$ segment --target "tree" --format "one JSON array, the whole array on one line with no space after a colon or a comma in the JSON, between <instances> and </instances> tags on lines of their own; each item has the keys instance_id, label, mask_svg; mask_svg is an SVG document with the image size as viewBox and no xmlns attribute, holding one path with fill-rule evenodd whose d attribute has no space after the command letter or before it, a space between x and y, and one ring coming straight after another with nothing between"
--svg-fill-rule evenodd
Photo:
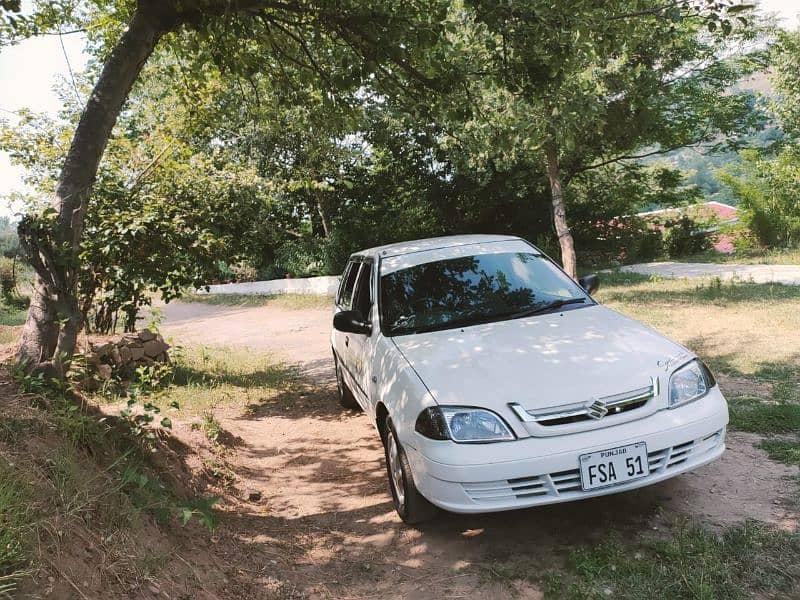
<instances>
[{"instance_id":1,"label":"tree","mask_svg":"<svg viewBox=\"0 0 800 600\"><path fill-rule=\"evenodd\" d=\"M748 61L724 58L724 36L751 37L756 34L742 28L734 30L729 18L742 10L725 4L691 3L627 2L615 3L616 15L592 2L546 3L535 0L501 3L475 0L456 16L463 31L455 42L468 49L473 58L468 64L484 66L477 72L467 66L467 83L456 101L474 108L465 128L456 123L449 133L463 145L465 138L479 161L492 161L501 168L522 160L544 164L551 189L552 215L565 269L574 276L576 267L575 248L567 217L568 194L565 186L577 173L646 154L706 142L753 126L753 111L747 93L721 94L751 68ZM719 24L720 34L708 33ZM495 150L495 155L487 155L486 148Z\"/></svg>"},{"instance_id":2,"label":"tree","mask_svg":"<svg viewBox=\"0 0 800 600\"><path fill-rule=\"evenodd\" d=\"M718 171L717 177L729 187L739 203L740 216L762 245L788 247L800 245L800 31L790 32L781 32L771 51L772 81L778 96L770 101L771 110L784 135L765 147L745 150L740 153L741 161Z\"/></svg>"},{"instance_id":3,"label":"tree","mask_svg":"<svg viewBox=\"0 0 800 600\"><path fill-rule=\"evenodd\" d=\"M114 8L130 15L127 24L105 59L102 68L76 128L56 184L52 205L38 214L26 216L19 225L20 238L36 274L31 303L18 354L18 361L60 377L72 355L83 319L76 291L80 270L79 246L84 227L87 205L100 161L121 109L142 68L161 39L170 32L176 40L196 44L197 53L231 69L255 69L241 40L260 37L274 48L273 61L279 67L283 60L315 64L315 53L306 40L313 40L319 54L323 47L341 61L347 55L360 69L358 81L351 78L348 85L356 85L375 70L382 69L392 76L415 75L412 55L430 38L436 24L436 13L427 2L424 14L416 4L342 2L333 6L323 2L286 2L266 0L202 0L184 1L138 0L134 6L122 1L118 6L97 0L98 9ZM193 32L186 40L174 33L184 30Z\"/></svg>"}]
</instances>

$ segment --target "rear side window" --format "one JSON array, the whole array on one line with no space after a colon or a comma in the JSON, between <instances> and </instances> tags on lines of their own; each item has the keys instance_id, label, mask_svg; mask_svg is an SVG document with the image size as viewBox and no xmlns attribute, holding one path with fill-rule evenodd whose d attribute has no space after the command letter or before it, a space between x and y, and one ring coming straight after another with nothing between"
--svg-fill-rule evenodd
<instances>
[{"instance_id":1,"label":"rear side window","mask_svg":"<svg viewBox=\"0 0 800 600\"><path fill-rule=\"evenodd\" d=\"M358 310L365 319L369 320L372 304L372 292L371 285L372 265L364 262L359 273L358 280L355 290L355 298L353 302L353 309Z\"/></svg>"},{"instance_id":2,"label":"rear side window","mask_svg":"<svg viewBox=\"0 0 800 600\"><path fill-rule=\"evenodd\" d=\"M359 270L360 263L351 261L348 265L342 278L342 282L338 294L337 301L337 305L344 310L349 310L351 306L354 288Z\"/></svg>"}]
</instances>

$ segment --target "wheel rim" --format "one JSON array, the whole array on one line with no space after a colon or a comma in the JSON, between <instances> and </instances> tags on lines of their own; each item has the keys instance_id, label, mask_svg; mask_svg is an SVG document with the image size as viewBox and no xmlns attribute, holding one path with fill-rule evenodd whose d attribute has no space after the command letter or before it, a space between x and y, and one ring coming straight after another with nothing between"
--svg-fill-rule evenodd
<instances>
[{"instance_id":1,"label":"wheel rim","mask_svg":"<svg viewBox=\"0 0 800 600\"><path fill-rule=\"evenodd\" d=\"M389 472L392 484L399 507L403 508L405 497L402 467L400 462L398 445L391 429L387 434L387 452Z\"/></svg>"}]
</instances>

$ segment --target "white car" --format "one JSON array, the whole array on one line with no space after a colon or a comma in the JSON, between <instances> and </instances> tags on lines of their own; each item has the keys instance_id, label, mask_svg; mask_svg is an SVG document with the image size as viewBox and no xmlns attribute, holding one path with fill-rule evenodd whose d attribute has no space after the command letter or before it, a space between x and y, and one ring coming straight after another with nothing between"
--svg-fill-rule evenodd
<instances>
[{"instance_id":1,"label":"white car","mask_svg":"<svg viewBox=\"0 0 800 600\"><path fill-rule=\"evenodd\" d=\"M708 368L690 351L646 326L599 304L590 297L599 283L594 274L575 282L539 249L518 237L469 234L381 246L351 256L338 291L331 338L341 403L348 408L361 407L377 427L385 448L388 477L397 512L407 524L429 519L438 507L457 513L476 513L523 508L620 492L656 483L716 459L724 452L728 406Z\"/></svg>"}]
</instances>

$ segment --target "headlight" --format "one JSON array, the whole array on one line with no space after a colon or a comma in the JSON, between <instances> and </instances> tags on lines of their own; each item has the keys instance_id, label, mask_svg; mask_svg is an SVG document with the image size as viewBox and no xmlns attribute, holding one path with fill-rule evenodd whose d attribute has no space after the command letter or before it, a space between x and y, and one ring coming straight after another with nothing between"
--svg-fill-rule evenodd
<instances>
[{"instance_id":1,"label":"headlight","mask_svg":"<svg viewBox=\"0 0 800 600\"><path fill-rule=\"evenodd\" d=\"M428 408L422 411L416 421L415 430L426 437L439 440L449 439L456 442L483 442L510 441L516 438L510 429L500 417L491 411L479 408L446 406L437 406Z\"/></svg>"},{"instance_id":2,"label":"headlight","mask_svg":"<svg viewBox=\"0 0 800 600\"><path fill-rule=\"evenodd\" d=\"M700 361L695 359L675 371L670 377L669 390L669 408L673 408L698 399L706 395L716 383L708 368Z\"/></svg>"}]
</instances>

